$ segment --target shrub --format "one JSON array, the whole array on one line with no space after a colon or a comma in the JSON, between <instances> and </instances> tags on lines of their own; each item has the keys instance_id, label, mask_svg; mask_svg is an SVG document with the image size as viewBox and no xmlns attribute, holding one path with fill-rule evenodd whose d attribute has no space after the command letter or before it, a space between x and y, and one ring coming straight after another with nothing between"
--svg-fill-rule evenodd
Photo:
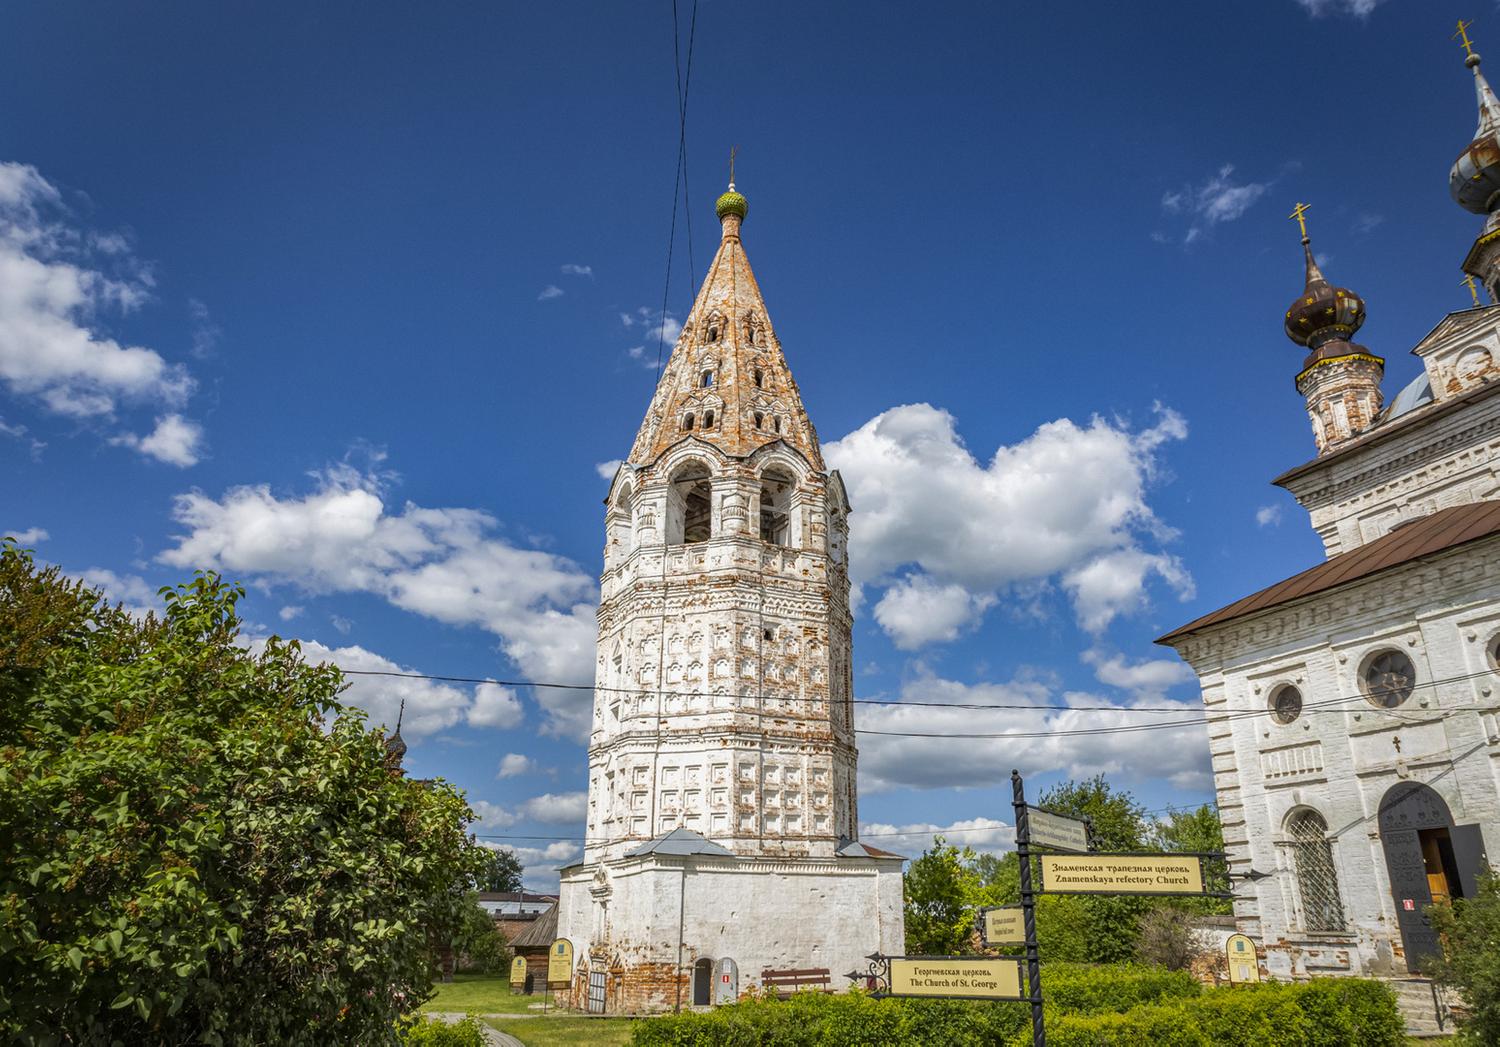
<instances>
[{"instance_id":1,"label":"shrub","mask_svg":"<svg viewBox=\"0 0 1500 1047\"><path fill-rule=\"evenodd\" d=\"M1146 911L1139 920L1135 956L1138 962L1177 971L1188 970L1195 959L1207 951L1201 936L1192 923L1193 915L1183 909L1166 905L1158 905Z\"/></svg>"},{"instance_id":2,"label":"shrub","mask_svg":"<svg viewBox=\"0 0 1500 1047\"><path fill-rule=\"evenodd\" d=\"M1447 986L1459 990L1468 1011L1460 1016L1460 1035L1471 1043L1500 1044L1500 877L1487 873L1481 880L1476 898L1455 900L1451 906L1435 905L1427 910L1444 941L1444 958L1433 965L1438 980Z\"/></svg>"},{"instance_id":3,"label":"shrub","mask_svg":"<svg viewBox=\"0 0 1500 1047\"><path fill-rule=\"evenodd\" d=\"M419 1020L401 1029L402 1043L408 1047L487 1047L488 1041L484 1028L474 1016L467 1016L455 1023L447 1023L431 1019Z\"/></svg>"},{"instance_id":4,"label":"shrub","mask_svg":"<svg viewBox=\"0 0 1500 1047\"><path fill-rule=\"evenodd\" d=\"M1087 1014L1124 1011L1138 1005L1196 996L1202 992L1202 986L1190 974L1157 968L1129 965L1048 964L1042 968L1043 995L1050 1005L1065 1013Z\"/></svg>"}]
</instances>

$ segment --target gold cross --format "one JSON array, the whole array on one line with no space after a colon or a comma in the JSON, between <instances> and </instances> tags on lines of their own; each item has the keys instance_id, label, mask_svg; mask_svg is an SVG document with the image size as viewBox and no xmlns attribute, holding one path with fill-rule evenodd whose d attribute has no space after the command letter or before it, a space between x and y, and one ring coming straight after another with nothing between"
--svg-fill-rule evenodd
<instances>
[{"instance_id":1,"label":"gold cross","mask_svg":"<svg viewBox=\"0 0 1500 1047\"><path fill-rule=\"evenodd\" d=\"M1307 236L1305 220L1305 213L1310 209L1309 205L1299 202L1294 209L1293 213L1288 216L1289 220L1295 220L1299 223L1302 239L1307 241Z\"/></svg>"},{"instance_id":2,"label":"gold cross","mask_svg":"<svg viewBox=\"0 0 1500 1047\"><path fill-rule=\"evenodd\" d=\"M1465 22L1461 18L1457 23L1458 28L1451 38L1461 38L1461 45L1469 56L1473 56L1473 48L1471 40L1467 35L1467 29L1473 25L1473 21Z\"/></svg>"},{"instance_id":3,"label":"gold cross","mask_svg":"<svg viewBox=\"0 0 1500 1047\"><path fill-rule=\"evenodd\" d=\"M1474 306L1478 307L1481 303L1477 290L1475 280L1472 275L1466 275L1463 281L1461 281L1461 285L1466 285L1470 291Z\"/></svg>"},{"instance_id":4,"label":"gold cross","mask_svg":"<svg viewBox=\"0 0 1500 1047\"><path fill-rule=\"evenodd\" d=\"M732 146L730 155L729 174L729 181L732 186L735 181L734 169L735 167L735 162L738 146Z\"/></svg>"}]
</instances>

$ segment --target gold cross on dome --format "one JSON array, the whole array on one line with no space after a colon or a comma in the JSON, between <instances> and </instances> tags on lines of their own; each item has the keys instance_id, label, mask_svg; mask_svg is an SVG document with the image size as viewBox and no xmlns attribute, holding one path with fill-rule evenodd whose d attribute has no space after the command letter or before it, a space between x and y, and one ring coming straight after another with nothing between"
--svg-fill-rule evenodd
<instances>
[{"instance_id":1,"label":"gold cross on dome","mask_svg":"<svg viewBox=\"0 0 1500 1047\"><path fill-rule=\"evenodd\" d=\"M1470 291L1474 306L1478 307L1481 303L1477 290L1475 279L1472 275L1466 275L1464 279L1461 281L1461 285L1466 285Z\"/></svg>"},{"instance_id":2,"label":"gold cross on dome","mask_svg":"<svg viewBox=\"0 0 1500 1047\"><path fill-rule=\"evenodd\" d=\"M1294 220L1298 222L1302 237L1305 241L1307 237L1305 218L1305 213L1310 209L1310 205L1299 202L1295 207L1291 215L1288 216L1289 220Z\"/></svg>"},{"instance_id":3,"label":"gold cross on dome","mask_svg":"<svg viewBox=\"0 0 1500 1047\"><path fill-rule=\"evenodd\" d=\"M1467 29L1473 25L1473 21L1465 22L1460 18L1457 23L1458 28L1456 32L1452 34L1452 38L1461 38L1461 46L1465 49L1466 55L1473 56L1473 49L1472 42L1467 34Z\"/></svg>"}]
</instances>

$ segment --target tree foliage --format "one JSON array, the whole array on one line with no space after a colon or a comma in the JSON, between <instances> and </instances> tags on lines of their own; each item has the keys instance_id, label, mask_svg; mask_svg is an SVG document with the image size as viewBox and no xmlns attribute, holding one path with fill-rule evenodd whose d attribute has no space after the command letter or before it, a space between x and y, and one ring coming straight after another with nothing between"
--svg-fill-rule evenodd
<instances>
[{"instance_id":1,"label":"tree foliage","mask_svg":"<svg viewBox=\"0 0 1500 1047\"><path fill-rule=\"evenodd\" d=\"M932 847L910 863L904 878L906 952L913 955L949 955L969 950L975 931L976 910L983 885L974 868L976 857L970 848L960 849L937 836Z\"/></svg>"},{"instance_id":2,"label":"tree foliage","mask_svg":"<svg viewBox=\"0 0 1500 1047\"><path fill-rule=\"evenodd\" d=\"M1460 1036L1463 1042L1475 1044L1500 1044L1500 876L1488 873L1481 878L1478 895L1471 899L1456 899L1451 905L1435 904L1426 910L1444 943L1443 957L1431 965L1433 974L1445 985L1459 991L1466 1011L1460 1016Z\"/></svg>"},{"instance_id":3,"label":"tree foliage","mask_svg":"<svg viewBox=\"0 0 1500 1047\"><path fill-rule=\"evenodd\" d=\"M511 959L509 944L496 925L494 917L478 904L477 898L470 896L464 908L462 925L454 946L466 970L481 973L498 973L507 969Z\"/></svg>"},{"instance_id":4,"label":"tree foliage","mask_svg":"<svg viewBox=\"0 0 1500 1047\"><path fill-rule=\"evenodd\" d=\"M485 864L477 879L477 889L484 892L513 893L522 891L523 866L517 855L510 851L487 849L484 855Z\"/></svg>"},{"instance_id":5,"label":"tree foliage","mask_svg":"<svg viewBox=\"0 0 1500 1047\"><path fill-rule=\"evenodd\" d=\"M382 736L335 700L342 683L336 667L306 665L296 644L272 639L256 654L240 642L236 603L244 593L208 573L164 594L165 614L140 621L8 543L0 549L0 842L0 1041L46 1045L108 1043L309 1044L394 1042L394 1019L431 993L433 940L452 940L462 911L464 886L480 871L475 846L463 830L471 812L452 787L409 781L387 767Z\"/></svg>"}]
</instances>

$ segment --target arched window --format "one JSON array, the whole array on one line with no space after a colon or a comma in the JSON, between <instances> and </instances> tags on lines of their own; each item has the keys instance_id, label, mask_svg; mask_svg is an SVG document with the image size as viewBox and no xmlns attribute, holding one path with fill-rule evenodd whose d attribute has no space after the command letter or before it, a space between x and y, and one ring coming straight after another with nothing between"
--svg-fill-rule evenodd
<instances>
[{"instance_id":1,"label":"arched window","mask_svg":"<svg viewBox=\"0 0 1500 1047\"><path fill-rule=\"evenodd\" d=\"M760 536L762 540L780 546L790 545L790 521L789 504L794 482L790 476L778 469L768 469L762 476L760 499Z\"/></svg>"},{"instance_id":2,"label":"arched window","mask_svg":"<svg viewBox=\"0 0 1500 1047\"><path fill-rule=\"evenodd\" d=\"M763 428L764 416L761 412L754 412L754 425L755 429L759 430Z\"/></svg>"},{"instance_id":3,"label":"arched window","mask_svg":"<svg viewBox=\"0 0 1500 1047\"><path fill-rule=\"evenodd\" d=\"M719 341L720 335L720 329L718 319L710 321L707 332L707 341L710 343L715 343Z\"/></svg>"},{"instance_id":4,"label":"arched window","mask_svg":"<svg viewBox=\"0 0 1500 1047\"><path fill-rule=\"evenodd\" d=\"M703 420L703 428L708 429L714 427L715 411L709 410L704 413Z\"/></svg>"},{"instance_id":5,"label":"arched window","mask_svg":"<svg viewBox=\"0 0 1500 1047\"><path fill-rule=\"evenodd\" d=\"M1304 809L1294 813L1287 822L1287 833L1292 851L1304 927L1308 931L1341 931L1345 929L1345 921L1331 841L1327 837L1327 822L1315 811Z\"/></svg>"},{"instance_id":6,"label":"arched window","mask_svg":"<svg viewBox=\"0 0 1500 1047\"><path fill-rule=\"evenodd\" d=\"M670 483L667 512L666 541L668 545L691 544L704 541L712 537L712 493L709 469L700 461L687 463L675 473Z\"/></svg>"},{"instance_id":7,"label":"arched window","mask_svg":"<svg viewBox=\"0 0 1500 1047\"><path fill-rule=\"evenodd\" d=\"M774 431L778 434L782 432L782 419L779 415L774 418Z\"/></svg>"},{"instance_id":8,"label":"arched window","mask_svg":"<svg viewBox=\"0 0 1500 1047\"><path fill-rule=\"evenodd\" d=\"M763 388L764 380L764 371L759 368L755 368L753 376L754 384L756 388Z\"/></svg>"},{"instance_id":9,"label":"arched window","mask_svg":"<svg viewBox=\"0 0 1500 1047\"><path fill-rule=\"evenodd\" d=\"M713 386L714 382L714 372L711 370L704 370L701 375L700 382L702 388L709 388Z\"/></svg>"},{"instance_id":10,"label":"arched window","mask_svg":"<svg viewBox=\"0 0 1500 1047\"><path fill-rule=\"evenodd\" d=\"M695 417L692 412L688 412L684 417L682 427L683 431L690 431L694 429Z\"/></svg>"},{"instance_id":11,"label":"arched window","mask_svg":"<svg viewBox=\"0 0 1500 1047\"><path fill-rule=\"evenodd\" d=\"M633 493L630 485L627 481L621 488L608 515L609 553L627 553L633 544Z\"/></svg>"}]
</instances>

